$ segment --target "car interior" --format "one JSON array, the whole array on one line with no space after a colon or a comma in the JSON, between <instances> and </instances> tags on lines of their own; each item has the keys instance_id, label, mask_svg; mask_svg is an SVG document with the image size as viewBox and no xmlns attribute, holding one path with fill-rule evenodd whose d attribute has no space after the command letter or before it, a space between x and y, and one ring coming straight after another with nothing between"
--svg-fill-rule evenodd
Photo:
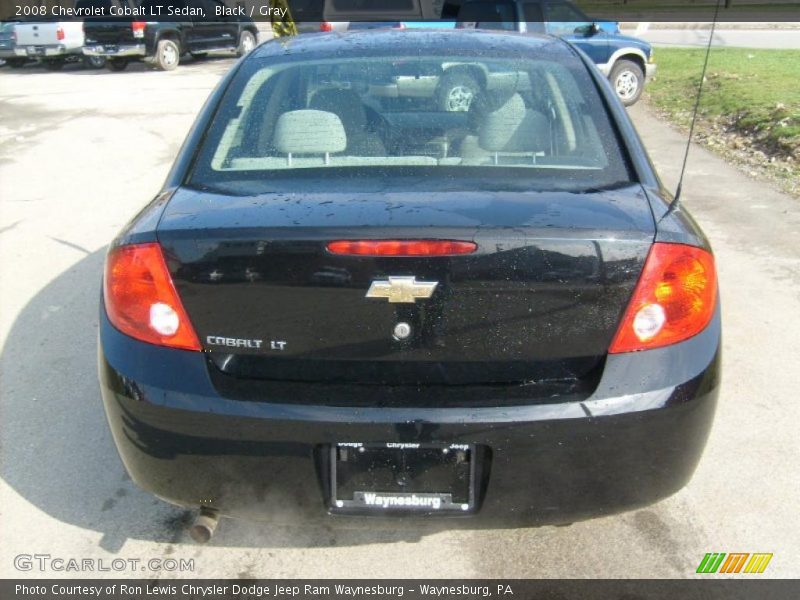
<instances>
[{"instance_id":1,"label":"car interior","mask_svg":"<svg viewBox=\"0 0 800 600\"><path fill-rule=\"evenodd\" d=\"M523 69L512 61L483 61L434 58L414 61L354 61L338 63L291 64L285 68L261 69L251 76L224 125L210 165L216 171L280 170L316 167L419 166L495 166L552 169L602 169L608 165L614 133L596 99L584 99L571 71L556 64L528 62ZM481 74L481 85L464 112L438 110L433 98L448 80L444 73L455 68Z\"/></svg>"}]
</instances>

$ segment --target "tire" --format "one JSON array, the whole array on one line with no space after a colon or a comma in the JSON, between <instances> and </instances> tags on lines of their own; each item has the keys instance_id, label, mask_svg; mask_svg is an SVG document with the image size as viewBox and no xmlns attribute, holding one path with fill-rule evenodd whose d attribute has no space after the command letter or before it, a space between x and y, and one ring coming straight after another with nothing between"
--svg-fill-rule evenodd
<instances>
[{"instance_id":1,"label":"tire","mask_svg":"<svg viewBox=\"0 0 800 600\"><path fill-rule=\"evenodd\" d=\"M115 72L119 72L124 71L127 67L129 62L127 58L111 58L106 61L106 66L110 71Z\"/></svg>"},{"instance_id":2,"label":"tire","mask_svg":"<svg viewBox=\"0 0 800 600\"><path fill-rule=\"evenodd\" d=\"M91 69L100 69L105 66L107 61L105 57L101 56L84 56L82 61L84 68Z\"/></svg>"},{"instance_id":3,"label":"tire","mask_svg":"<svg viewBox=\"0 0 800 600\"><path fill-rule=\"evenodd\" d=\"M170 39L163 39L158 42L155 57L154 64L159 70L168 71L174 70L179 65L180 59L180 50L178 44L174 41Z\"/></svg>"},{"instance_id":4,"label":"tire","mask_svg":"<svg viewBox=\"0 0 800 600\"><path fill-rule=\"evenodd\" d=\"M636 103L639 99L642 93L644 86L645 76L641 67L634 62L627 60L619 60L614 65L609 76L612 87L620 100L625 106L630 106Z\"/></svg>"},{"instance_id":5,"label":"tire","mask_svg":"<svg viewBox=\"0 0 800 600\"><path fill-rule=\"evenodd\" d=\"M50 71L57 71L61 70L64 66L66 61L62 58L54 59L44 60L43 63L44 68Z\"/></svg>"},{"instance_id":6,"label":"tire","mask_svg":"<svg viewBox=\"0 0 800 600\"><path fill-rule=\"evenodd\" d=\"M246 30L241 32L237 49L236 55L240 57L244 56L254 49L256 45L256 39L252 32Z\"/></svg>"},{"instance_id":7,"label":"tire","mask_svg":"<svg viewBox=\"0 0 800 600\"><path fill-rule=\"evenodd\" d=\"M473 101L482 89L474 77L466 73L460 72L455 73L447 74L443 76L438 88L436 97L438 110L449 112L464 112L468 111Z\"/></svg>"},{"instance_id":8,"label":"tire","mask_svg":"<svg viewBox=\"0 0 800 600\"><path fill-rule=\"evenodd\" d=\"M9 58L5 60L9 67L13 69L18 69L23 67L27 63L27 59L23 58Z\"/></svg>"}]
</instances>

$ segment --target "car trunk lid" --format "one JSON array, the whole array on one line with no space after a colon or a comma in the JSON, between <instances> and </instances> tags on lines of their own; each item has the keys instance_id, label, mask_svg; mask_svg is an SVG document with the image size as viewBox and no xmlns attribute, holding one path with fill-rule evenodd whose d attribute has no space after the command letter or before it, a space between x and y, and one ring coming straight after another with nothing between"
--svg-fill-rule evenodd
<instances>
[{"instance_id":1,"label":"car trunk lid","mask_svg":"<svg viewBox=\"0 0 800 600\"><path fill-rule=\"evenodd\" d=\"M557 380L576 381L597 375L655 234L646 198L638 185L594 193L413 192L289 193L235 196L180 189L172 198L157 229L175 285L214 369L234 377L288 381L316 381L399 385L520 383ZM424 239L469 241L478 245L474 253L451 256L402 257L337 255L327 249L332 240ZM410 302L390 302L387 295L366 296L371 287L391 287L392 277L414 284L436 284L430 296ZM407 337L398 334L398 323L411 331Z\"/></svg>"}]
</instances>

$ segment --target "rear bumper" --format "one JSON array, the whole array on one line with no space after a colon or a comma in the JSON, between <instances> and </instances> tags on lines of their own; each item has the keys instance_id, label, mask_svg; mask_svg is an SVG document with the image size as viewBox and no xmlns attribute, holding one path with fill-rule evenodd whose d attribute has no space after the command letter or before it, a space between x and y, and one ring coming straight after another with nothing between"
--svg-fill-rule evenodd
<instances>
[{"instance_id":1,"label":"rear bumper","mask_svg":"<svg viewBox=\"0 0 800 600\"><path fill-rule=\"evenodd\" d=\"M101 44L91 45L83 47L83 54L90 56L98 56L110 58L123 57L143 57L147 54L145 44L137 44L113 46L105 46Z\"/></svg>"},{"instance_id":2,"label":"rear bumper","mask_svg":"<svg viewBox=\"0 0 800 600\"><path fill-rule=\"evenodd\" d=\"M14 51L16 56L33 58L42 57L57 57L82 54L81 48L69 48L60 44L58 45L17 45Z\"/></svg>"},{"instance_id":3,"label":"rear bumper","mask_svg":"<svg viewBox=\"0 0 800 600\"><path fill-rule=\"evenodd\" d=\"M655 351L609 356L599 388L585 401L493 408L353 408L301 405L273 397L263 402L223 399L212 386L203 354L160 348L134 341L112 328L101 309L99 372L103 400L115 442L127 470L138 485L169 502L186 507L214 506L224 515L263 520L300 519L305 522L344 519L350 523L375 521L330 514L331 501L326 458L329 446L338 442L430 442L476 444L486 449L475 511L454 517L419 517L440 527L509 527L565 523L629 510L656 502L685 486L699 461L713 418L719 383L720 331L719 313L703 333L681 344Z\"/></svg>"}]
</instances>

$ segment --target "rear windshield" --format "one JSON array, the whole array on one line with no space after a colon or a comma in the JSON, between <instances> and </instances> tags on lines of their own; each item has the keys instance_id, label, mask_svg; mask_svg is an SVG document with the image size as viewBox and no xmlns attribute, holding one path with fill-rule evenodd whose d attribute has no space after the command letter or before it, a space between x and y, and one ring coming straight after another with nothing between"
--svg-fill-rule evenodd
<instances>
[{"instance_id":1,"label":"rear windshield","mask_svg":"<svg viewBox=\"0 0 800 600\"><path fill-rule=\"evenodd\" d=\"M547 60L514 58L490 59L441 55L435 56L350 58L331 60L278 62L264 59L248 61L229 88L204 140L188 184L198 187L258 192L270 189L270 181L317 180L337 176L337 187L360 178L389 177L393 175L418 176L440 188L456 178L489 178L496 187L585 190L630 183L629 169L604 104L586 68L576 60L573 66Z\"/></svg>"}]
</instances>

